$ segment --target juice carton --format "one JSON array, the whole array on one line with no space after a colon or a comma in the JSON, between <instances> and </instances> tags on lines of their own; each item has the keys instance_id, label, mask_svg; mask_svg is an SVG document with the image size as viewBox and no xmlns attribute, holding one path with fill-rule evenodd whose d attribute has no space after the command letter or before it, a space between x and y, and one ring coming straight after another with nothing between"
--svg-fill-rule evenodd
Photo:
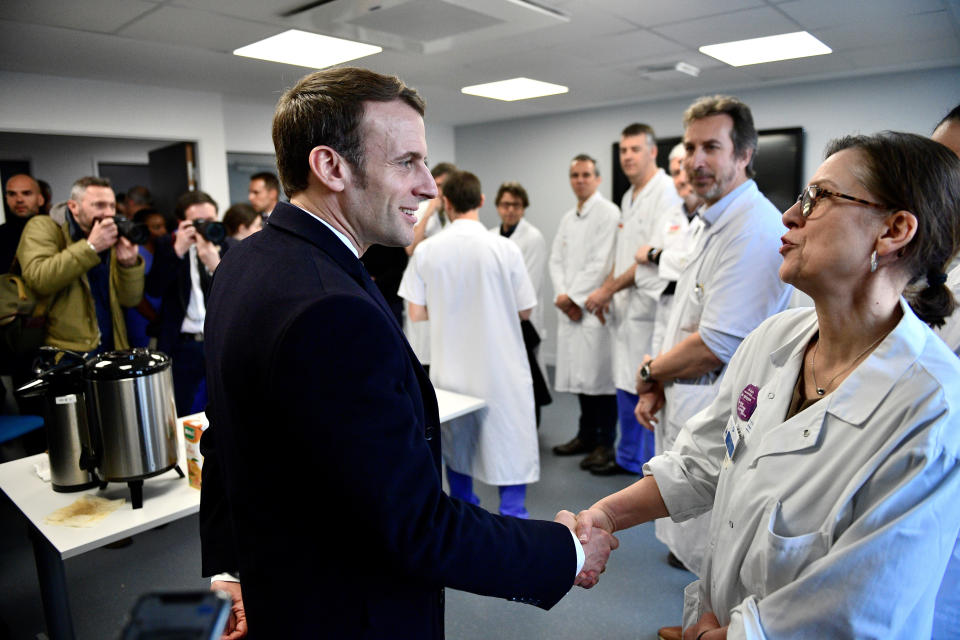
<instances>
[{"instance_id":1,"label":"juice carton","mask_svg":"<svg viewBox=\"0 0 960 640\"><path fill-rule=\"evenodd\" d=\"M187 472L189 485L197 489L201 489L201 472L203 464L203 458L199 448L199 443L206 425L198 420L184 420L184 430L185 446L187 465Z\"/></svg>"}]
</instances>

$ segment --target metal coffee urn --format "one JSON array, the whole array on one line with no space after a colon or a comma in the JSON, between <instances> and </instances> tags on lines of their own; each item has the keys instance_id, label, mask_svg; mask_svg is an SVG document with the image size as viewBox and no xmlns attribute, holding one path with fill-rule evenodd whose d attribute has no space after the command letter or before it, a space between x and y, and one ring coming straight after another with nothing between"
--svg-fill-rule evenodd
<instances>
[{"instance_id":1,"label":"metal coffee urn","mask_svg":"<svg viewBox=\"0 0 960 640\"><path fill-rule=\"evenodd\" d=\"M81 491L95 486L99 483L96 475L83 460L91 451L85 390L85 383L82 377L82 370L85 360L83 354L43 346L34 367L37 378L15 391L19 397L42 397L49 453L51 484L54 490L60 492Z\"/></svg>"},{"instance_id":2,"label":"metal coffee urn","mask_svg":"<svg viewBox=\"0 0 960 640\"><path fill-rule=\"evenodd\" d=\"M178 443L176 433L176 414L170 357L160 352L138 348L129 350L106 352L86 362L82 375L86 383L95 465L103 482L126 482L130 489L133 509L141 508L143 499L143 480L175 468L182 478L182 471L177 464Z\"/></svg>"}]
</instances>

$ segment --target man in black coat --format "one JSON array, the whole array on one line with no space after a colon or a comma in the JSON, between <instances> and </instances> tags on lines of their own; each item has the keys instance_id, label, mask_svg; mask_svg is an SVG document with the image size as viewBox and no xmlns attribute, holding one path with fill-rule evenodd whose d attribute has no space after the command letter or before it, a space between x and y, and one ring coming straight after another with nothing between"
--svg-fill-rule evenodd
<instances>
[{"instance_id":1,"label":"man in black coat","mask_svg":"<svg viewBox=\"0 0 960 640\"><path fill-rule=\"evenodd\" d=\"M444 586L551 608L575 583L592 587L617 540L598 531L583 548L572 533L573 514L557 514L562 524L498 516L445 495L441 488L439 419L435 394L389 307L357 258L373 243L399 247L411 243L418 203L437 194L427 166L421 98L397 79L354 68L322 70L304 78L279 101L273 131L281 180L292 202L278 204L264 229L228 253L214 276L205 329L210 426L200 443L205 457L200 518L204 575L239 571L240 585L216 579L211 586L228 589L236 600L231 630L260 638L443 638Z\"/></svg>"}]
</instances>

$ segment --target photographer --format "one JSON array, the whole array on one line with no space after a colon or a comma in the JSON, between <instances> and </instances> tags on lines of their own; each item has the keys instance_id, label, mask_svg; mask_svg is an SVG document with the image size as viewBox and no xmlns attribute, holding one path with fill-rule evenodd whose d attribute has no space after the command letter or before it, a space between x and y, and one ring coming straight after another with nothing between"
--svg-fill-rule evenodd
<instances>
[{"instance_id":1,"label":"photographer","mask_svg":"<svg viewBox=\"0 0 960 640\"><path fill-rule=\"evenodd\" d=\"M95 177L84 177L73 183L64 222L60 225L48 216L33 216L25 227L16 254L25 284L48 303L46 344L78 351L105 351L128 348L128 343L122 307L136 306L142 297L144 286L144 264L135 245L120 235L115 221L116 201L109 180Z\"/></svg>"},{"instance_id":2,"label":"photographer","mask_svg":"<svg viewBox=\"0 0 960 640\"><path fill-rule=\"evenodd\" d=\"M203 351L203 328L206 310L206 299L214 272L226 247L222 245L225 235L223 224L216 221L218 209L215 201L204 191L184 193L177 201L175 214L179 224L173 235L156 238L153 266L146 280L146 291L148 295L161 297L161 302L157 348L172 357L175 394L178 415L186 415L204 410L206 402L206 390Z\"/></svg>"}]
</instances>

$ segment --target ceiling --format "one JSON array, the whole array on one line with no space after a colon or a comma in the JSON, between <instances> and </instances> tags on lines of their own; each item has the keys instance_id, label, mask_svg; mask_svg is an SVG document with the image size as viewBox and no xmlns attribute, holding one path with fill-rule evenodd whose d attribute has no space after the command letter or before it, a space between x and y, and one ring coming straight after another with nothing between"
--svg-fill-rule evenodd
<instances>
[{"instance_id":1,"label":"ceiling","mask_svg":"<svg viewBox=\"0 0 960 640\"><path fill-rule=\"evenodd\" d=\"M352 63L399 76L426 96L430 120L457 125L721 91L727 92L788 82L960 65L960 0L532 0L546 10L533 11L512 0L288 0L5 0L0 3L0 69L220 92L228 99L270 104L308 69L232 56L231 50L291 28L360 39L384 46L384 52ZM702 45L800 30L810 31L834 50L832 55L735 68L698 53ZM521 76L570 86L567 94L511 103L462 95L460 87ZM521 20L499 23L472 10L487 3L505 12L522 13ZM672 67L678 60L701 68L700 77L644 70ZM283 14L310 4L319 6L287 17Z\"/></svg>"}]
</instances>

